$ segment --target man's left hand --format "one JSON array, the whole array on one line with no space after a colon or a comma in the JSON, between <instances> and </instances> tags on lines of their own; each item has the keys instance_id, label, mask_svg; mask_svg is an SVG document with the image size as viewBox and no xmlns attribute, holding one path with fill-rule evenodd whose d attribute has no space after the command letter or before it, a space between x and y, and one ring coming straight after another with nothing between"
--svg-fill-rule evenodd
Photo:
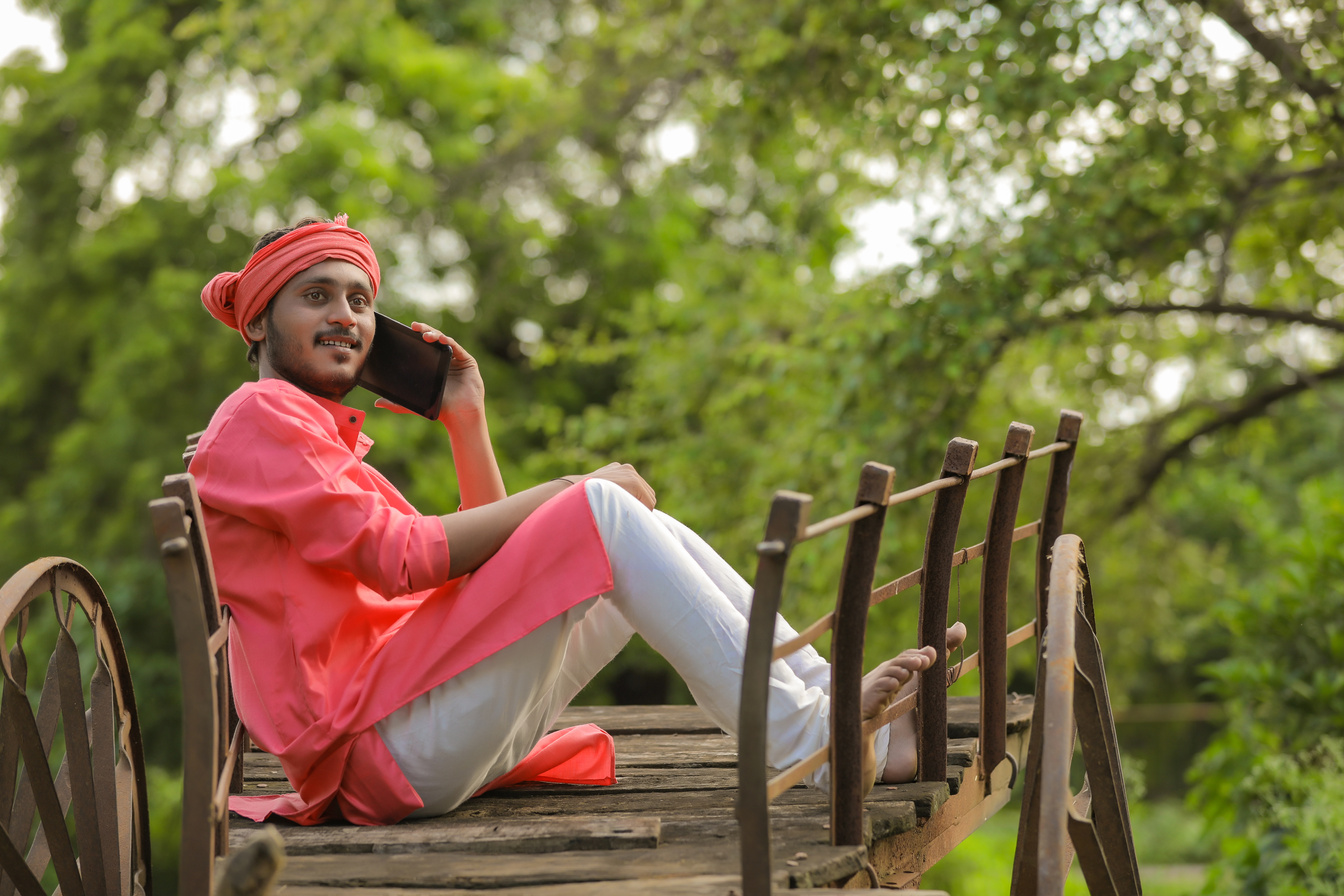
<instances>
[{"instance_id":1,"label":"man's left hand","mask_svg":"<svg viewBox=\"0 0 1344 896\"><path fill-rule=\"evenodd\" d=\"M485 388L476 360L460 346L457 341L428 324L419 321L411 323L412 329L421 333L427 342L437 342L453 348L453 358L445 382L438 420L446 424L455 419L465 419L483 414L484 408ZM404 407L379 397L374 406L398 413L412 413Z\"/></svg>"}]
</instances>

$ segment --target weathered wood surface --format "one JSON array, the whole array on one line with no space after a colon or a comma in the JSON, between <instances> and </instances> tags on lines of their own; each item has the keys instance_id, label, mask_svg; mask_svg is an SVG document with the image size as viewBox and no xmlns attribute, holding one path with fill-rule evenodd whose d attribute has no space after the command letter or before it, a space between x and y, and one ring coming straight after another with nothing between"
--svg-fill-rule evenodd
<instances>
[{"instance_id":1,"label":"weathered wood surface","mask_svg":"<svg viewBox=\"0 0 1344 896\"><path fill-rule=\"evenodd\" d=\"M288 896L406 896L479 892L484 889L555 896L654 893L691 896L739 892L737 823L734 816L736 746L697 707L577 707L567 710L556 727L595 721L616 739L618 784L600 788L542 784L506 788L469 801L447 816L379 828L332 824L309 828L278 824L290 856L282 878ZM778 887L817 887L867 879L864 867L876 854L900 855L903 839L916 836L962 788L967 773L976 774L978 710L974 697L949 700L948 781L876 786L864 807L865 846L831 847L829 809L824 795L798 786L782 795L771 808L775 881ZM273 794L290 789L274 756L251 752L246 758L247 792ZM1032 700L1025 698L1008 705L1009 744L1017 744L1030 722ZM235 845L248 840L257 826L235 817L231 836Z\"/></svg>"}]
</instances>

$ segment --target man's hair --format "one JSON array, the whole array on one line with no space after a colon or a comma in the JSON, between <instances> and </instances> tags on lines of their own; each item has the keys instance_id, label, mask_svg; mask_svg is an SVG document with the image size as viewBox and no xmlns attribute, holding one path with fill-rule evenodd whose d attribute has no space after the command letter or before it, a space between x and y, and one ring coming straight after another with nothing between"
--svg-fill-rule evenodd
<instances>
[{"instance_id":1,"label":"man's hair","mask_svg":"<svg viewBox=\"0 0 1344 896\"><path fill-rule=\"evenodd\" d=\"M299 228L316 223L331 223L331 219L319 217L305 217L289 227L277 229L268 232L259 238L254 245L251 255L254 255L266 246L274 242L283 236ZM248 347L247 360L253 370L259 370L259 355L261 342L254 342ZM274 295L268 301L263 313L269 323L272 311Z\"/></svg>"}]
</instances>

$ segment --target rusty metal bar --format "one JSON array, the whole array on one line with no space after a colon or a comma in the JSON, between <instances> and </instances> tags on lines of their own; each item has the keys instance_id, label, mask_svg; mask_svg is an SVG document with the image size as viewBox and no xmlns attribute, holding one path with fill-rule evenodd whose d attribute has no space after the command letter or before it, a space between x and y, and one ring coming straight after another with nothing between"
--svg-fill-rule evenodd
<instances>
[{"instance_id":1,"label":"rusty metal bar","mask_svg":"<svg viewBox=\"0 0 1344 896\"><path fill-rule=\"evenodd\" d=\"M1041 520L1042 524L1037 557L1036 596L1036 615L1043 632L1048 628L1048 593L1050 578L1050 552L1055 542L1063 532L1063 522L1068 495L1070 475L1083 418L1081 414L1068 410L1061 410L1055 443L1067 443L1068 447L1059 450L1052 458Z\"/></svg>"},{"instance_id":2,"label":"rusty metal bar","mask_svg":"<svg viewBox=\"0 0 1344 896\"><path fill-rule=\"evenodd\" d=\"M935 497L930 515L925 545L919 619L919 645L935 647L936 659L921 675L926 680L945 681L947 665L946 628L953 556L958 526L978 446L975 442L955 437L949 444L944 459L940 481L955 479L955 487L944 488ZM918 780L942 782L946 779L947 700L945 687L918 688Z\"/></svg>"},{"instance_id":3,"label":"rusty metal bar","mask_svg":"<svg viewBox=\"0 0 1344 896\"><path fill-rule=\"evenodd\" d=\"M1000 460L974 470L969 477L972 482L984 477L1021 464L1025 462L1025 456L1006 456ZM1021 425L1014 423L1009 426Z\"/></svg>"},{"instance_id":4,"label":"rusty metal bar","mask_svg":"<svg viewBox=\"0 0 1344 896\"><path fill-rule=\"evenodd\" d=\"M875 605L892 597L912 587L922 584L923 580L923 569L921 567L875 589L870 598L870 605Z\"/></svg>"},{"instance_id":5,"label":"rusty metal bar","mask_svg":"<svg viewBox=\"0 0 1344 896\"><path fill-rule=\"evenodd\" d=\"M1092 792L1091 812L1095 823L1090 827L1103 860L1097 867L1094 856L1079 852L1085 876L1090 881L1103 875L1108 879L1109 888L1125 896L1138 894L1138 867L1128 829L1122 783L1116 783L1120 768L1111 765L1104 734L1105 725L1097 699L1097 684L1082 672L1081 663L1075 670L1074 714L1088 782ZM1083 635L1079 640L1079 648L1087 639Z\"/></svg>"},{"instance_id":6,"label":"rusty metal bar","mask_svg":"<svg viewBox=\"0 0 1344 896\"><path fill-rule=\"evenodd\" d=\"M16 787L16 781L19 770L19 746L16 738L0 738L0 820L9 821L8 825L0 828L0 868L6 869L7 875L0 875L0 896L11 896L20 884L25 895L34 891L42 893L40 886L24 861L23 852L29 827L27 820L20 826L11 820L11 813L17 814L16 796L26 792L26 788ZM18 623L15 644L8 655L0 700L0 724L7 730L13 730L14 702L20 700L27 702L26 694L14 686L17 681L27 681L27 660L22 647L28 615L23 612ZM13 843L9 838L8 831L15 831L23 839Z\"/></svg>"},{"instance_id":7,"label":"rusty metal bar","mask_svg":"<svg viewBox=\"0 0 1344 896\"><path fill-rule=\"evenodd\" d=\"M833 610L802 630L796 637L779 643L774 650L773 659L781 659L814 642L833 627L835 615ZM923 571L921 567L873 590L868 605L873 606L921 583ZM983 542L968 548L960 549L954 553L953 568L982 556L985 546ZM1039 532L1040 524L1039 520L1014 528L1012 536L1013 543L1035 535Z\"/></svg>"},{"instance_id":8,"label":"rusty metal bar","mask_svg":"<svg viewBox=\"0 0 1344 896\"><path fill-rule=\"evenodd\" d=\"M980 678L980 728L981 754L986 768L994 769L1006 757L1007 633L1007 594L1014 529L1034 428L1014 421L1009 428L1004 447L1004 462L1011 460L997 475L987 528L980 594L980 626L979 637L982 666Z\"/></svg>"},{"instance_id":9,"label":"rusty metal bar","mask_svg":"<svg viewBox=\"0 0 1344 896\"><path fill-rule=\"evenodd\" d=\"M217 820L227 818L228 812L228 798L233 768L241 759L241 744L244 731L242 724L234 726L229 748L226 754L223 769L215 788L212 804L212 813Z\"/></svg>"},{"instance_id":10,"label":"rusty metal bar","mask_svg":"<svg viewBox=\"0 0 1344 896\"><path fill-rule=\"evenodd\" d=\"M1045 700L1037 699L1034 704L1025 764L1022 776L1022 803L1019 813L1019 823L1010 888L1011 896L1036 896L1039 834L1041 757L1044 725ZM1045 681L1044 651L1038 651L1036 681L1040 692L1040 684Z\"/></svg>"},{"instance_id":11,"label":"rusty metal bar","mask_svg":"<svg viewBox=\"0 0 1344 896\"><path fill-rule=\"evenodd\" d=\"M855 499L856 508L870 507L872 512L852 522L842 567L832 642L831 687L831 813L833 845L863 845L862 801L874 782L866 778L863 767L864 743L861 700L865 635L869 604L888 500L896 472L889 466L869 462L862 468Z\"/></svg>"},{"instance_id":12,"label":"rusty metal bar","mask_svg":"<svg viewBox=\"0 0 1344 896\"><path fill-rule=\"evenodd\" d=\"M865 722L864 727L865 734L873 735L882 727L911 711L915 708L918 697L918 687L915 692L910 693L899 699L887 707L875 717Z\"/></svg>"},{"instance_id":13,"label":"rusty metal bar","mask_svg":"<svg viewBox=\"0 0 1344 896\"><path fill-rule=\"evenodd\" d=\"M736 812L739 824L743 896L769 896L771 867L767 769L767 713L769 694L769 668L772 661L775 621L781 599L785 570L793 545L806 526L812 497L784 490L774 495L763 541L757 548L758 562L743 665L738 731L738 769L739 783Z\"/></svg>"},{"instance_id":14,"label":"rusty metal bar","mask_svg":"<svg viewBox=\"0 0 1344 896\"><path fill-rule=\"evenodd\" d=\"M923 570L921 567L875 589L870 597L870 605L875 605L917 585L921 584L923 579ZM981 556L984 550L984 542L974 546L956 551L953 558L952 566L956 567ZM1040 520L1015 528L1012 537L1013 543L1038 534L1040 527Z\"/></svg>"},{"instance_id":15,"label":"rusty metal bar","mask_svg":"<svg viewBox=\"0 0 1344 896\"><path fill-rule=\"evenodd\" d=\"M1121 891L1117 888L1114 876L1108 866L1097 827L1094 823L1071 807L1068 812L1067 825L1070 841L1076 851L1089 896L1121 896Z\"/></svg>"},{"instance_id":16,"label":"rusty metal bar","mask_svg":"<svg viewBox=\"0 0 1344 896\"><path fill-rule=\"evenodd\" d=\"M53 660L57 665L66 761L70 771L74 823L81 865L87 871L81 876L87 896L106 896L106 882L103 876L103 859L98 820L98 809L85 715L85 709L78 651L65 620L60 620Z\"/></svg>"},{"instance_id":17,"label":"rusty metal bar","mask_svg":"<svg viewBox=\"0 0 1344 896\"><path fill-rule=\"evenodd\" d=\"M11 738L0 738L0 821L6 822L5 830L27 832L27 825L18 828L10 818L15 804L19 754L18 742ZM20 699L27 700L26 695L15 688L10 680L27 682L27 664L22 642L25 633L21 630L17 632L15 644L9 654L3 685L0 689L0 724L6 724L13 702ZM9 896L13 891L13 883L0 879L0 896ZM0 642L0 651L4 644Z\"/></svg>"},{"instance_id":18,"label":"rusty metal bar","mask_svg":"<svg viewBox=\"0 0 1344 896\"><path fill-rule=\"evenodd\" d=\"M807 775L818 769L830 759L830 745L827 744L788 768L770 780L767 789L767 800L772 801L781 794L796 785L802 782Z\"/></svg>"},{"instance_id":19,"label":"rusty metal bar","mask_svg":"<svg viewBox=\"0 0 1344 896\"><path fill-rule=\"evenodd\" d=\"M41 825L41 834L45 839L62 893L68 896L83 896L84 891L80 879L72 841L66 828L63 809L48 765L47 748L42 742L38 729L37 721L26 701L16 701L9 720L18 737L20 747ZM35 874L43 869L34 869Z\"/></svg>"},{"instance_id":20,"label":"rusty metal bar","mask_svg":"<svg viewBox=\"0 0 1344 896\"><path fill-rule=\"evenodd\" d=\"M90 684L91 719L91 742L95 747L92 755L94 784L97 792L100 838L102 843L105 885L108 892L116 894L124 892L120 884L120 867L131 859L129 853L122 855L118 848L120 840L118 825L115 771L116 743L115 709L112 690L111 674L100 652Z\"/></svg>"},{"instance_id":21,"label":"rusty metal bar","mask_svg":"<svg viewBox=\"0 0 1344 896\"><path fill-rule=\"evenodd\" d=\"M1091 608L1091 582L1086 563L1085 551L1081 550L1082 601L1077 611L1077 669L1078 681L1074 709L1087 774L1093 794L1092 813L1111 874L1120 893L1137 894L1140 889L1138 864L1134 847L1117 739L1100 646L1096 636Z\"/></svg>"},{"instance_id":22,"label":"rusty metal bar","mask_svg":"<svg viewBox=\"0 0 1344 896\"><path fill-rule=\"evenodd\" d=\"M772 658L777 660L788 656L800 649L815 642L823 634L832 630L836 614L832 611L828 613L802 631L794 638L785 641L775 646Z\"/></svg>"},{"instance_id":23,"label":"rusty metal bar","mask_svg":"<svg viewBox=\"0 0 1344 896\"><path fill-rule=\"evenodd\" d=\"M226 622L223 622L220 628L216 629L209 637L207 643L207 650L212 655L217 654L226 647L229 634L229 630ZM231 615L227 609L222 607L223 611L221 615L226 619Z\"/></svg>"},{"instance_id":24,"label":"rusty metal bar","mask_svg":"<svg viewBox=\"0 0 1344 896\"><path fill-rule=\"evenodd\" d=\"M1055 441L1050 444L1034 450L1028 454L1028 460L1036 459L1040 457L1050 455L1068 450L1074 446L1076 442L1068 441ZM1074 413L1065 411L1064 413Z\"/></svg>"},{"instance_id":25,"label":"rusty metal bar","mask_svg":"<svg viewBox=\"0 0 1344 896\"><path fill-rule=\"evenodd\" d=\"M1068 837L1066 808L1072 801L1069 780L1074 744L1073 706L1076 675L1076 608L1079 589L1079 542L1076 536L1063 536L1054 544L1049 586L1049 625L1042 640L1046 674L1044 690L1045 715L1040 768L1039 858L1037 863L1036 896L1062 896L1068 868L1063 859Z\"/></svg>"},{"instance_id":26,"label":"rusty metal bar","mask_svg":"<svg viewBox=\"0 0 1344 896\"><path fill-rule=\"evenodd\" d=\"M894 506L926 495L962 484L964 477L941 477L941 478L890 496L887 506Z\"/></svg>"},{"instance_id":27,"label":"rusty metal bar","mask_svg":"<svg viewBox=\"0 0 1344 896\"><path fill-rule=\"evenodd\" d=\"M10 839L7 831L0 830L0 871L4 872L3 881L9 894L17 889L21 896L47 896L40 882L27 865L19 850L20 846Z\"/></svg>"},{"instance_id":28,"label":"rusty metal bar","mask_svg":"<svg viewBox=\"0 0 1344 896\"><path fill-rule=\"evenodd\" d=\"M871 516L880 509L875 505L863 504L837 515L808 526L794 544L806 541L854 522L859 521Z\"/></svg>"},{"instance_id":29,"label":"rusty metal bar","mask_svg":"<svg viewBox=\"0 0 1344 896\"><path fill-rule=\"evenodd\" d=\"M60 717L60 702L57 663L49 662L47 667L35 717L43 752L49 753L54 742ZM9 830L26 832L30 828L37 807L29 776L29 771L25 766L20 775L17 798L10 817ZM43 852L41 859L31 858L29 867L41 874L49 855ZM64 806L69 800L60 798L61 783L57 780L58 799ZM5 724L12 730L18 722L11 720ZM18 697L26 702L26 695L20 690Z\"/></svg>"}]
</instances>

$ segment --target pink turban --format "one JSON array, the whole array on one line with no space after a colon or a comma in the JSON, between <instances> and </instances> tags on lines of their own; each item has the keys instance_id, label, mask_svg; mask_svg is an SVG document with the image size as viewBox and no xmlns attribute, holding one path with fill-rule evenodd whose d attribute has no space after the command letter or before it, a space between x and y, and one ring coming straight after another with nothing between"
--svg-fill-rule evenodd
<instances>
[{"instance_id":1,"label":"pink turban","mask_svg":"<svg viewBox=\"0 0 1344 896\"><path fill-rule=\"evenodd\" d=\"M251 343L245 332L246 325L263 311L273 296L296 274L325 260L333 259L350 262L361 268L369 277L375 297L380 283L380 272L376 257L368 240L362 233L347 226L347 215L341 214L333 223L319 222L297 228L257 251L241 272L223 272L212 278L202 291L202 302L214 317L243 334L245 341Z\"/></svg>"}]
</instances>

